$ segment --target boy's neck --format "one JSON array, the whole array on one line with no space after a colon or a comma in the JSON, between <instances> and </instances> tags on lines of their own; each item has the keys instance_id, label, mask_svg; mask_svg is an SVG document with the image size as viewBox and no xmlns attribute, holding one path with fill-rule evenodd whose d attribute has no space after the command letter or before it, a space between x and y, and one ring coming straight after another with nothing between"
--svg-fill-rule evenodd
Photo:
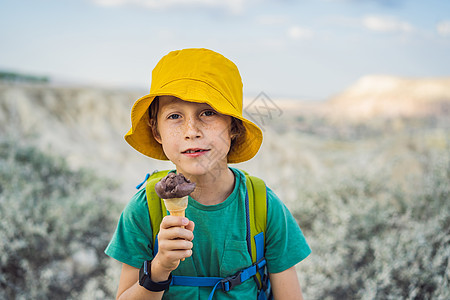
<instances>
[{"instance_id":1,"label":"boy's neck","mask_svg":"<svg viewBox=\"0 0 450 300\"><path fill-rule=\"evenodd\" d=\"M194 191L190 196L194 199L201 204L206 205L215 205L221 203L226 200L228 196L232 193L235 185L235 177L233 171L227 167L224 169L214 173L207 173L203 175L199 176L193 176L188 179L196 183L196 187Z\"/></svg>"}]
</instances>

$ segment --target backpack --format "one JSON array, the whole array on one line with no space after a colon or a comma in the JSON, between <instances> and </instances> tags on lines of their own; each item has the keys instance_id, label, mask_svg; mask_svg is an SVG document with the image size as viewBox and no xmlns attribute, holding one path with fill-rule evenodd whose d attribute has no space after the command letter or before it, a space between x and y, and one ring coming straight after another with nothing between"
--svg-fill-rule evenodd
<instances>
[{"instance_id":1,"label":"backpack","mask_svg":"<svg viewBox=\"0 0 450 300\"><path fill-rule=\"evenodd\" d=\"M266 187L264 181L241 170L246 175L246 187L247 189L245 202L247 231L246 236L248 251L252 259L252 265L239 271L235 274L225 278L219 277L201 277L179 276L172 276L172 280L171 285L192 286L209 286L213 288L207 300L211 300L217 288L221 288L223 292L228 292L235 286L253 277L257 284L258 290L258 300L267 300L272 299L272 295L269 278L267 273L266 262L264 255L266 226L267 220L267 204ZM147 174L145 180L135 188L139 189L146 182L146 195L151 225L153 233L153 254L156 255L158 248L158 241L157 237L162 219L168 214L164 202L156 193L154 186L158 182L171 171L167 170L164 171L155 171L151 174Z\"/></svg>"}]
</instances>

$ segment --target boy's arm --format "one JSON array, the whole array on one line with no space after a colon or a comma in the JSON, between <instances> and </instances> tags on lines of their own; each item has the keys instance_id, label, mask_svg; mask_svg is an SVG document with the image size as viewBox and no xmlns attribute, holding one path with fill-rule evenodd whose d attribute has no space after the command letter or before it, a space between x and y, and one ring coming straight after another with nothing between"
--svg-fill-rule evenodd
<instances>
[{"instance_id":1,"label":"boy's arm","mask_svg":"<svg viewBox=\"0 0 450 300\"><path fill-rule=\"evenodd\" d=\"M294 266L286 270L278 273L270 273L269 276L272 288L273 295L275 300L282 299L299 300L303 300L301 289L295 268Z\"/></svg>"},{"instance_id":2,"label":"boy's arm","mask_svg":"<svg viewBox=\"0 0 450 300\"><path fill-rule=\"evenodd\" d=\"M191 256L192 241L193 237L194 223L185 218L170 216L166 216L162 220L158 237L159 247L159 251L152 261L151 268L151 279L155 282L159 282L167 280L171 272L178 267L181 258L185 258ZM116 299L124 300L127 299L161 299L164 292L152 292L139 285L139 269L124 263L122 269ZM180 226L186 226L184 229Z\"/></svg>"},{"instance_id":3,"label":"boy's arm","mask_svg":"<svg viewBox=\"0 0 450 300\"><path fill-rule=\"evenodd\" d=\"M164 292L151 292L139 285L138 279L139 277L139 269L133 267L123 263L116 299L122 299L120 300L131 299L161 299Z\"/></svg>"}]
</instances>

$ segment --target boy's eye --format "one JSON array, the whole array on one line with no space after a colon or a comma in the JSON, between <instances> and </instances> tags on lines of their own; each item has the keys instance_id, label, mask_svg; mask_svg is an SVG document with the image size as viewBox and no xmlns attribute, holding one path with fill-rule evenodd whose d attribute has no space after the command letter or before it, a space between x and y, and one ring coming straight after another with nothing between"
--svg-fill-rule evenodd
<instances>
[{"instance_id":1,"label":"boy's eye","mask_svg":"<svg viewBox=\"0 0 450 300\"><path fill-rule=\"evenodd\" d=\"M168 119L176 119L180 118L180 115L178 114L172 114L168 116Z\"/></svg>"},{"instance_id":2,"label":"boy's eye","mask_svg":"<svg viewBox=\"0 0 450 300\"><path fill-rule=\"evenodd\" d=\"M204 111L203 114L203 115L207 116L211 116L216 114L216 112L212 110L206 110L208 111Z\"/></svg>"}]
</instances>

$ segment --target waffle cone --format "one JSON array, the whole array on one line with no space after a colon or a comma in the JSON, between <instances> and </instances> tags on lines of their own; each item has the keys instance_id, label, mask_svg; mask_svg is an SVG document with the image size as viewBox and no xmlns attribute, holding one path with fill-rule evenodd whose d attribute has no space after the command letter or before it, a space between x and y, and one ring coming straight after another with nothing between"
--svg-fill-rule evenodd
<instances>
[{"instance_id":1,"label":"waffle cone","mask_svg":"<svg viewBox=\"0 0 450 300\"><path fill-rule=\"evenodd\" d=\"M170 215L174 216L178 216L185 217L185 210L175 211L173 211L169 210Z\"/></svg>"},{"instance_id":2,"label":"waffle cone","mask_svg":"<svg viewBox=\"0 0 450 300\"><path fill-rule=\"evenodd\" d=\"M185 211L187 207L188 203L188 196L185 196L180 198L176 198L164 199L164 202L167 210L169 211L171 215L181 216L185 216Z\"/></svg>"}]
</instances>

